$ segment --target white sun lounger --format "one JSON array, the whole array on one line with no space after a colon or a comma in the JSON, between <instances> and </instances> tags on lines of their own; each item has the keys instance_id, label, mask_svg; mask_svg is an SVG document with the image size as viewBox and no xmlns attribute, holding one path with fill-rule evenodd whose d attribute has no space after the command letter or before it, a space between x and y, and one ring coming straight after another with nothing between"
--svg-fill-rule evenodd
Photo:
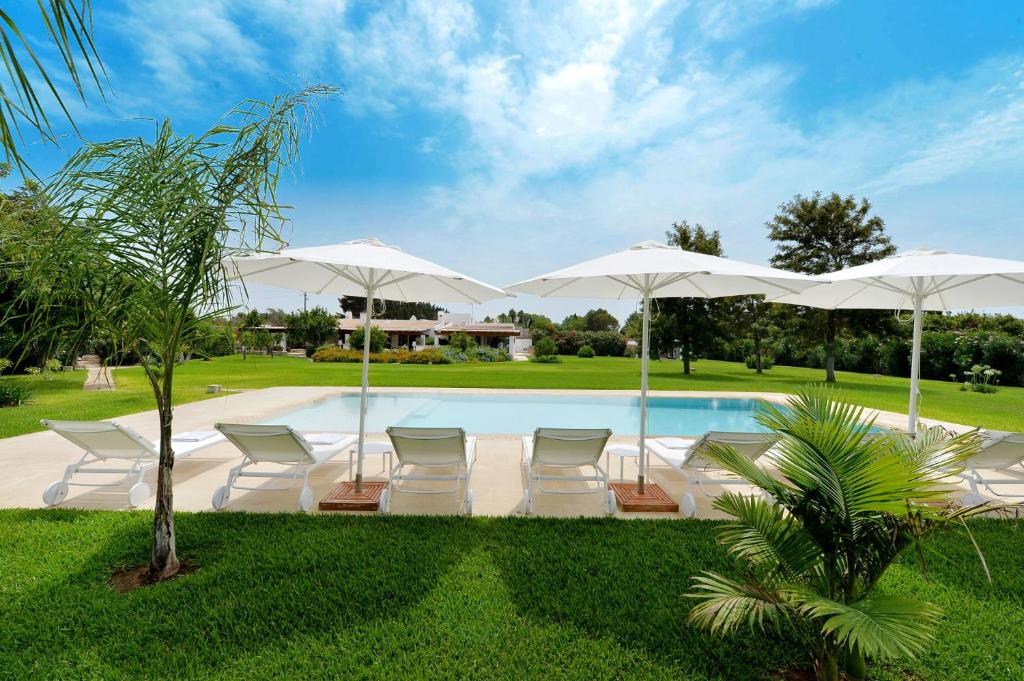
<instances>
[{"instance_id":1,"label":"white sun lounger","mask_svg":"<svg viewBox=\"0 0 1024 681\"><path fill-rule=\"evenodd\" d=\"M216 424L216 428L243 453L243 461L229 471L227 483L216 490L212 502L213 508L219 510L227 504L232 489L260 491L279 491L291 488L301 474L302 480L298 509L304 512L311 511L314 501L314 493L308 482L310 473L352 444L357 439L349 434L333 433L301 434L286 425ZM286 487L271 488L239 486L236 481L241 477L290 479ZM247 471L248 467L264 463L279 464L289 467L282 471Z\"/></svg>"},{"instance_id":2,"label":"white sun lounger","mask_svg":"<svg viewBox=\"0 0 1024 681\"><path fill-rule=\"evenodd\" d=\"M108 487L117 486L134 477L137 482L128 490L128 502L131 507L139 506L150 497L150 487L143 479L146 473L159 465L159 443L145 438L132 429L112 421L65 421L43 419L41 424L83 449L85 453L78 462L67 466L62 480L50 484L43 493L43 501L48 506L56 505L65 499L71 485L79 486ZM172 448L177 459L223 441L225 437L214 431L199 431L176 434L172 439ZM118 475L116 481L104 483L72 481L79 473L90 475ZM113 465L112 462L127 462L127 467Z\"/></svg>"},{"instance_id":3,"label":"white sun lounger","mask_svg":"<svg viewBox=\"0 0 1024 681\"><path fill-rule=\"evenodd\" d=\"M537 428L532 436L525 436L522 440L522 460L526 469L527 483L524 488L524 512L531 513L533 509L534 480L540 492L560 494L604 493L606 512L612 513L615 506L614 498L608 486L607 472L600 467L600 460L612 431L607 429L579 429ZM543 480L598 482L598 487L590 489L544 489ZM589 467L595 471L593 475L572 474L556 475L546 475L541 472L542 467L573 469Z\"/></svg>"},{"instance_id":4,"label":"white sun lounger","mask_svg":"<svg viewBox=\"0 0 1024 681\"><path fill-rule=\"evenodd\" d=\"M742 455L754 462L768 452L777 440L777 436L771 433L758 433L710 431L698 439L682 438L660 438L647 441L647 448L651 453L682 474L690 486L696 484L703 494L710 496L704 485L750 485L747 481L736 477L708 476L708 471L719 470L717 465L702 454L702 450L710 443L730 446ZM696 512L696 503L692 493L686 492L681 499L681 505L685 515L692 517ZM694 473L704 474L698 477Z\"/></svg>"},{"instance_id":5,"label":"white sun lounger","mask_svg":"<svg viewBox=\"0 0 1024 681\"><path fill-rule=\"evenodd\" d=\"M986 501L980 490L984 489L995 496L1007 498L1023 498L1024 494L1008 494L996 491L995 486L1024 486L1024 433L1018 433L998 431L987 431L978 453L963 462L964 472L959 475L970 484L970 491L963 499L964 505L978 505ZM998 471L1012 476L1008 479L985 477L978 470Z\"/></svg>"},{"instance_id":6,"label":"white sun lounger","mask_svg":"<svg viewBox=\"0 0 1024 681\"><path fill-rule=\"evenodd\" d=\"M459 491L460 481L464 481L463 494L464 512L472 515L473 493L471 486L471 475L475 458L476 438L465 434L464 429L437 427L431 428L409 427L389 427L386 431L391 441L397 462L392 464L389 474L389 484L380 501L381 513L389 513L392 496L395 492L425 494L455 493ZM454 486L440 489L416 489L402 488L401 483L410 480L454 480ZM403 469L407 466L427 469L436 468L455 468L455 474L404 474Z\"/></svg>"}]
</instances>

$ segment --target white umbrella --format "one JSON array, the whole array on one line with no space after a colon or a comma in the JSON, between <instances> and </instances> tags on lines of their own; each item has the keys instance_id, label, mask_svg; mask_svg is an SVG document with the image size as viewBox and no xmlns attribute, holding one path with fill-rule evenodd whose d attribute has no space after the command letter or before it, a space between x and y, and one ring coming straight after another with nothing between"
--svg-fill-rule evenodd
<instances>
[{"instance_id":1,"label":"white umbrella","mask_svg":"<svg viewBox=\"0 0 1024 681\"><path fill-rule=\"evenodd\" d=\"M367 303L364 331L362 381L356 483L356 490L361 491L368 389L368 373L372 315L375 299L395 300L413 302L454 302L478 304L508 295L502 290L384 244L373 237L327 246L287 249L277 252L230 258L225 263L231 275L246 282L289 288L320 294L365 296Z\"/></svg>"},{"instance_id":2,"label":"white umbrella","mask_svg":"<svg viewBox=\"0 0 1024 681\"><path fill-rule=\"evenodd\" d=\"M804 275L704 254L688 252L676 247L646 240L630 248L509 286L507 290L547 297L566 297L620 299L643 298L643 315L641 347L641 385L638 493L643 494L645 489L646 431L646 409L648 385L648 353L651 299L662 297L696 297L707 298L754 294L795 294L817 284L821 281Z\"/></svg>"},{"instance_id":3,"label":"white umbrella","mask_svg":"<svg viewBox=\"0 0 1024 681\"><path fill-rule=\"evenodd\" d=\"M920 352L923 310L943 311L984 307L1016 306L1024 304L1024 262L920 249L909 251L884 259L825 275L831 285L812 288L799 294L771 297L772 301L831 309L913 309L913 332L911 378L908 424L908 433L916 432L920 363Z\"/></svg>"}]
</instances>

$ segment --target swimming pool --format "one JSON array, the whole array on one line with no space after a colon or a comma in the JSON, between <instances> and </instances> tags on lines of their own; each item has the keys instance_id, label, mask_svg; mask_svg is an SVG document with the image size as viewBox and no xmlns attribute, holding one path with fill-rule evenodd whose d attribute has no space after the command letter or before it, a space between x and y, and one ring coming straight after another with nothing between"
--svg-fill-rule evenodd
<instances>
[{"instance_id":1,"label":"swimming pool","mask_svg":"<svg viewBox=\"0 0 1024 681\"><path fill-rule=\"evenodd\" d=\"M586 396L494 393L391 393L373 391L368 398L367 432L382 432L390 425L427 427L459 426L472 434L528 434L538 427L565 427L569 428L608 427L617 435L637 435L639 431L639 397L617 396ZM733 398L684 398L650 397L648 401L648 433L655 436L676 435L698 435L710 430L752 432L762 430L753 419L754 400ZM299 430L334 430L354 432L358 427L360 394L352 393L334 397L275 417L265 422L285 423Z\"/></svg>"}]
</instances>

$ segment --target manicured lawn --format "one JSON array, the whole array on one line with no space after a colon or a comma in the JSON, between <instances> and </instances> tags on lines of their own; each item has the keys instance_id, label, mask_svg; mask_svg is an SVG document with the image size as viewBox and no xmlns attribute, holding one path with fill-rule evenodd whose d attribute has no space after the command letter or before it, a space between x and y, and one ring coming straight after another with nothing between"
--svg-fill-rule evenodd
<instances>
[{"instance_id":1,"label":"manicured lawn","mask_svg":"<svg viewBox=\"0 0 1024 681\"><path fill-rule=\"evenodd\" d=\"M370 379L373 386L595 389L637 389L639 384L639 361L622 358L581 359L566 356L561 364L536 364L525 362L431 366L371 364ZM176 370L176 402L183 403L205 398L205 386L214 382L234 390L288 385L329 386L357 386L360 380L360 365L316 363L297 358L234 357L189 362ZM52 381L34 380L38 388L34 404L0 411L0 437L39 430L38 419L46 417L97 419L153 408L152 396L140 369L126 368L115 371L117 392L82 394L83 373L57 375ZM696 373L685 377L677 361L663 361L651 363L650 386L655 390L712 390L789 392L823 378L823 370L777 366L759 376L741 364L704 360L695 363ZM1024 388L1002 388L994 395L961 392L953 382L922 381L922 416L999 429L1024 430ZM839 372L839 384L853 400L870 407L900 412L907 410L908 379ZM31 380L26 377L4 377L0 380Z\"/></svg>"},{"instance_id":2,"label":"manicured lawn","mask_svg":"<svg viewBox=\"0 0 1024 681\"><path fill-rule=\"evenodd\" d=\"M146 512L0 511L0 671L7 678L462 678L485 679L564 678L762 679L801 661L793 640L748 633L728 641L717 640L685 624L690 577L703 569L729 570L724 554L712 539L716 524L709 521L659 521L311 516L230 514L178 514L179 552L201 566L198 572L172 582L118 596L107 584L111 570L147 560L152 516ZM938 537L928 545L929 582L920 577L910 555L880 585L885 592L925 598L945 608L940 635L922 659L873 668L876 679L1024 679L1024 564L1019 559L1023 528L1015 521L974 522L974 534L985 551L995 581L987 583L963 531Z\"/></svg>"}]
</instances>

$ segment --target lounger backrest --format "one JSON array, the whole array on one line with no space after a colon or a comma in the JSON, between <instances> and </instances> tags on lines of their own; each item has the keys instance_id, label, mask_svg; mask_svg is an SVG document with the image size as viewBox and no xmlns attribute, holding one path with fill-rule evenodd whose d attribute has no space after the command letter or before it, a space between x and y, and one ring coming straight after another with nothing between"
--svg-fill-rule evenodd
<instances>
[{"instance_id":1,"label":"lounger backrest","mask_svg":"<svg viewBox=\"0 0 1024 681\"><path fill-rule=\"evenodd\" d=\"M315 460L312 456L310 447L300 435L288 426L283 425L216 424L215 428L251 459L256 462L269 462L283 464L309 463Z\"/></svg>"},{"instance_id":2,"label":"lounger backrest","mask_svg":"<svg viewBox=\"0 0 1024 681\"><path fill-rule=\"evenodd\" d=\"M400 463L404 465L443 466L463 464L467 463L465 430L458 428L450 428L388 427L387 432Z\"/></svg>"},{"instance_id":3,"label":"lounger backrest","mask_svg":"<svg viewBox=\"0 0 1024 681\"><path fill-rule=\"evenodd\" d=\"M694 445L694 455L688 460L686 465L696 468L714 468L718 465L701 455L708 443L730 446L739 453L752 461L756 460L766 453L777 441L777 436L772 433L733 432L709 431Z\"/></svg>"},{"instance_id":4,"label":"lounger backrest","mask_svg":"<svg viewBox=\"0 0 1024 681\"><path fill-rule=\"evenodd\" d=\"M131 429L113 422L99 421L60 421L43 419L40 423L100 459L121 459L156 458L160 455L152 443Z\"/></svg>"},{"instance_id":5,"label":"lounger backrest","mask_svg":"<svg viewBox=\"0 0 1024 681\"><path fill-rule=\"evenodd\" d=\"M569 466L591 465L598 462L612 433L610 429L577 429L537 428L533 438L533 462L538 465Z\"/></svg>"},{"instance_id":6,"label":"lounger backrest","mask_svg":"<svg viewBox=\"0 0 1024 681\"><path fill-rule=\"evenodd\" d=\"M990 469L1005 469L1024 461L1024 433L1007 433L983 442L982 447L976 455L967 460L966 465L973 468Z\"/></svg>"}]
</instances>

